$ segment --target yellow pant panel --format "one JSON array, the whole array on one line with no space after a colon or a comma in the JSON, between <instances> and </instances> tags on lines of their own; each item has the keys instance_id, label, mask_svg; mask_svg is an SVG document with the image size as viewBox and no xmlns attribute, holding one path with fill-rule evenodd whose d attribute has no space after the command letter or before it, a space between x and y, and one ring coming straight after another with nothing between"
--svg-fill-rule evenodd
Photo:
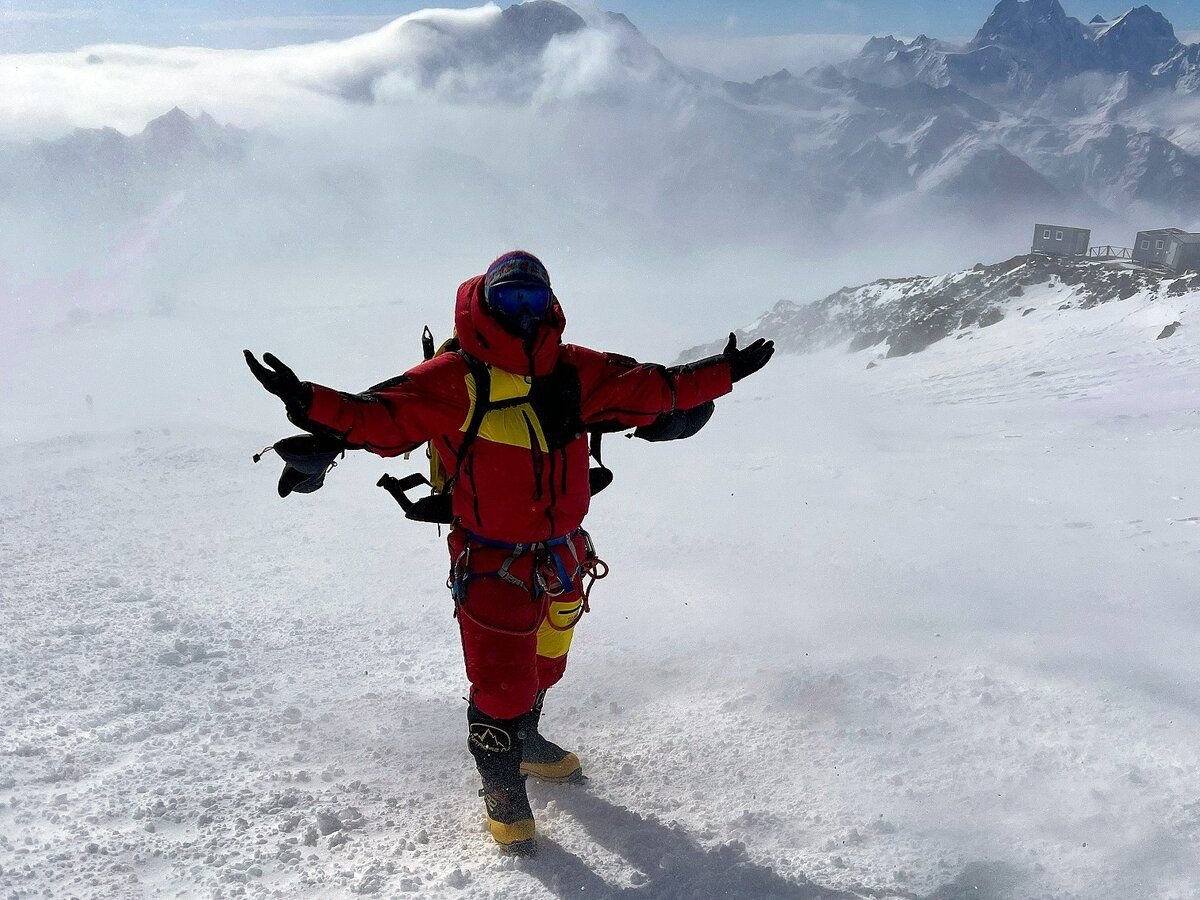
<instances>
[{"instance_id":1,"label":"yellow pant panel","mask_svg":"<svg viewBox=\"0 0 1200 900\"><path fill-rule=\"evenodd\" d=\"M547 620L543 621L537 634L537 655L548 658L559 658L567 654L570 648L574 630L573 626L566 630L559 630L551 626L551 621L560 628L567 626L578 616L581 610L582 598L578 593L562 601L551 601Z\"/></svg>"}]
</instances>

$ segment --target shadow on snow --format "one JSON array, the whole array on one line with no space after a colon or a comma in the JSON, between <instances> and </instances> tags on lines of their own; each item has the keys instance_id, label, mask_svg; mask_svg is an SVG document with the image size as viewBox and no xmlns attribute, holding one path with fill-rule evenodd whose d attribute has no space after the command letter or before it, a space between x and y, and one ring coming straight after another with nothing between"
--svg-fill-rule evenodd
<instances>
[{"instance_id":1,"label":"shadow on snow","mask_svg":"<svg viewBox=\"0 0 1200 900\"><path fill-rule=\"evenodd\" d=\"M617 856L639 872L640 883L630 887L615 886L591 869L584 860L540 834L538 856L522 863L522 869L540 881L552 893L561 898L613 898L641 896L659 898L753 898L757 900L861 900L865 898L895 898L909 900L1009 900L1019 879L1014 869L1002 863L978 863L968 866L958 877L925 896L900 890L855 889L843 890L822 887L802 877L798 880L785 878L769 868L751 861L742 845L734 842L706 850L681 828L662 823L606 801L578 788L555 793L555 803L581 825L590 839Z\"/></svg>"}]
</instances>

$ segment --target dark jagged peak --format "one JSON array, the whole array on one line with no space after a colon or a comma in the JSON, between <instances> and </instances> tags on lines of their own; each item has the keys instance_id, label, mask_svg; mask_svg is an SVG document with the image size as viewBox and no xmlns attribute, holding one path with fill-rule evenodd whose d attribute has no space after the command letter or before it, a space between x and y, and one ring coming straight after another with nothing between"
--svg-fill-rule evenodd
<instances>
[{"instance_id":1,"label":"dark jagged peak","mask_svg":"<svg viewBox=\"0 0 1200 900\"><path fill-rule=\"evenodd\" d=\"M222 126L212 116L204 112L194 118L177 106L166 113L148 122L140 134L129 139L139 145L146 160L149 164L166 165L175 164L187 156L207 157L215 160L232 161L240 157L244 149L246 133L232 126Z\"/></svg>"},{"instance_id":2,"label":"dark jagged peak","mask_svg":"<svg viewBox=\"0 0 1200 900\"><path fill-rule=\"evenodd\" d=\"M1162 15L1148 6L1144 5L1129 11L1114 21L1097 28L1095 42L1100 51L1104 67L1112 71L1127 71L1144 72L1168 60L1178 52L1181 46L1171 23Z\"/></svg>"},{"instance_id":3,"label":"dark jagged peak","mask_svg":"<svg viewBox=\"0 0 1200 900\"><path fill-rule=\"evenodd\" d=\"M884 37L873 37L869 39L860 52L861 57L884 57L891 53L904 50L907 45L892 35L888 35Z\"/></svg>"},{"instance_id":4,"label":"dark jagged peak","mask_svg":"<svg viewBox=\"0 0 1200 900\"><path fill-rule=\"evenodd\" d=\"M636 33L640 35L641 33L637 28L625 14L618 12L608 11L604 13L606 21L620 28L623 28Z\"/></svg>"},{"instance_id":5,"label":"dark jagged peak","mask_svg":"<svg viewBox=\"0 0 1200 900\"><path fill-rule=\"evenodd\" d=\"M502 11L499 29L500 36L509 46L536 49L543 47L555 36L572 33L586 28L586 22L578 13L555 0L528 0L528 2L512 5Z\"/></svg>"},{"instance_id":6,"label":"dark jagged peak","mask_svg":"<svg viewBox=\"0 0 1200 900\"><path fill-rule=\"evenodd\" d=\"M1107 20L1101 15L1098 14L1090 20L1089 24L1094 25L1103 25L1107 23Z\"/></svg>"},{"instance_id":7,"label":"dark jagged peak","mask_svg":"<svg viewBox=\"0 0 1200 900\"><path fill-rule=\"evenodd\" d=\"M770 75L758 79L755 83L764 85L788 83L795 80L795 76L785 67Z\"/></svg>"},{"instance_id":8,"label":"dark jagged peak","mask_svg":"<svg viewBox=\"0 0 1200 900\"><path fill-rule=\"evenodd\" d=\"M169 111L149 121L145 126L140 136L146 142L179 145L196 141L199 136L198 132L203 128L198 119L194 119L176 105Z\"/></svg>"},{"instance_id":9,"label":"dark jagged peak","mask_svg":"<svg viewBox=\"0 0 1200 900\"><path fill-rule=\"evenodd\" d=\"M1055 54L1067 51L1075 55L1078 48L1089 43L1086 29L1079 21L1068 16L1058 0L1001 0L970 44L971 50L993 45L1002 46L1020 54Z\"/></svg>"},{"instance_id":10,"label":"dark jagged peak","mask_svg":"<svg viewBox=\"0 0 1200 900\"><path fill-rule=\"evenodd\" d=\"M142 134L147 137L168 136L189 136L214 131L220 131L221 127L206 111L194 118L177 106L169 111L149 121L144 127Z\"/></svg>"},{"instance_id":11,"label":"dark jagged peak","mask_svg":"<svg viewBox=\"0 0 1200 900\"><path fill-rule=\"evenodd\" d=\"M829 90L839 90L847 88L851 84L851 80L841 70L831 64L812 70L810 74L815 86Z\"/></svg>"},{"instance_id":12,"label":"dark jagged peak","mask_svg":"<svg viewBox=\"0 0 1200 900\"><path fill-rule=\"evenodd\" d=\"M88 209L113 213L138 209L162 196L162 191L192 185L214 173L234 168L248 157L251 134L234 126L220 124L211 116L203 113L194 117L177 107L149 121L140 132L128 135L111 127L76 129L63 137L20 144L0 144L0 154L9 173L21 173L22 190L57 213L76 214L82 202Z\"/></svg>"}]
</instances>

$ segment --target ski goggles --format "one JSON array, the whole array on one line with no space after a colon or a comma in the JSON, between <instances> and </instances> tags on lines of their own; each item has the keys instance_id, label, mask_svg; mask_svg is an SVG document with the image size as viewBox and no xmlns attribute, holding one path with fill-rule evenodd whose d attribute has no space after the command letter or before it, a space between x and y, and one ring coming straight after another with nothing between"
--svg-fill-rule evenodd
<instances>
[{"instance_id":1,"label":"ski goggles","mask_svg":"<svg viewBox=\"0 0 1200 900\"><path fill-rule=\"evenodd\" d=\"M510 282L492 285L487 292L487 301L492 310L496 313L516 321L529 318L541 319L546 315L551 303L551 292L548 286L526 282Z\"/></svg>"}]
</instances>

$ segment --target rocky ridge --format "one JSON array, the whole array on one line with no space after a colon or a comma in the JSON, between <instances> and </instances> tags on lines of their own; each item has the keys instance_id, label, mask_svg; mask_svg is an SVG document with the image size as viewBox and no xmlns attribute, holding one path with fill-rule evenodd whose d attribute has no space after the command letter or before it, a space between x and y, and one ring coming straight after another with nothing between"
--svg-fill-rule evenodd
<instances>
[{"instance_id":1,"label":"rocky ridge","mask_svg":"<svg viewBox=\"0 0 1200 900\"><path fill-rule=\"evenodd\" d=\"M1012 316L1033 311L1024 296L1037 292L1043 299L1050 292L1060 311L1085 310L1104 303L1122 301L1143 293L1155 297L1175 297L1200 290L1200 273L1176 276L1118 261L1058 259L1039 255L1023 255L990 265L977 265L972 270L946 275L884 279L855 287L846 287L809 305L782 300L752 324L736 332L743 342L759 336L770 336L784 353L806 353L842 344L852 353L871 348L883 349L886 357L898 357L920 352L936 342L971 329L986 328ZM685 350L679 360L689 360L720 352L722 341Z\"/></svg>"}]
</instances>

